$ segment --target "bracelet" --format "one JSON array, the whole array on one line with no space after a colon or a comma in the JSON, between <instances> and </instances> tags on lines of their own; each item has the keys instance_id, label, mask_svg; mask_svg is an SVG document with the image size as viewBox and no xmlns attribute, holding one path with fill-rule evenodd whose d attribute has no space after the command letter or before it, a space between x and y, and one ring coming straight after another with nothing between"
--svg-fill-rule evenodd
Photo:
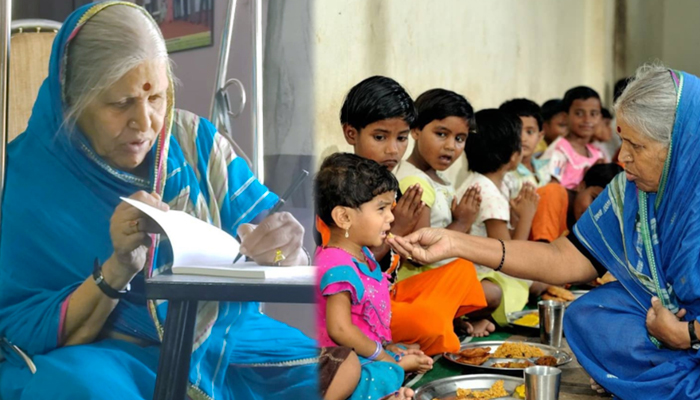
<instances>
[{"instance_id":1,"label":"bracelet","mask_svg":"<svg viewBox=\"0 0 700 400\"><path fill-rule=\"evenodd\" d=\"M377 358L380 354L383 348L380 342L375 342L376 344L376 348L374 353L369 357L368 356L368 360L373 361L377 359Z\"/></svg>"},{"instance_id":2,"label":"bracelet","mask_svg":"<svg viewBox=\"0 0 700 400\"><path fill-rule=\"evenodd\" d=\"M113 299L119 299L125 296L129 292L130 288L130 284L127 284L126 288L120 291L115 289L108 284L104 279L102 272L102 267L100 263L98 258L96 258L94 263L93 276L95 283L102 292L107 296Z\"/></svg>"},{"instance_id":3,"label":"bracelet","mask_svg":"<svg viewBox=\"0 0 700 400\"><path fill-rule=\"evenodd\" d=\"M494 271L498 272L499 271L503 268L505 259L506 251L504 241L500 239L496 239L501 243L502 249L502 258L499 265Z\"/></svg>"}]
</instances>

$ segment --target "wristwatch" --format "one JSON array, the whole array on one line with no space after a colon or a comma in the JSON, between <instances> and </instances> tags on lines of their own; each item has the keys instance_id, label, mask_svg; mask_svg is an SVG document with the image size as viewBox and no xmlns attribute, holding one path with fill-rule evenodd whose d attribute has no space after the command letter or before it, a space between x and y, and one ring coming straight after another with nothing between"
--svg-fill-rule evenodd
<instances>
[{"instance_id":1,"label":"wristwatch","mask_svg":"<svg viewBox=\"0 0 700 400\"><path fill-rule=\"evenodd\" d=\"M696 350L700 350L700 340L697 336L695 330L695 320L692 320L688 322L688 329L690 337L690 341L691 349Z\"/></svg>"},{"instance_id":2,"label":"wristwatch","mask_svg":"<svg viewBox=\"0 0 700 400\"><path fill-rule=\"evenodd\" d=\"M93 276L95 283L102 292L109 297L113 299L120 299L126 295L130 290L130 283L128 283L124 290L119 291L110 286L104 279L102 272L102 267L100 263L98 258L96 258L94 263Z\"/></svg>"}]
</instances>

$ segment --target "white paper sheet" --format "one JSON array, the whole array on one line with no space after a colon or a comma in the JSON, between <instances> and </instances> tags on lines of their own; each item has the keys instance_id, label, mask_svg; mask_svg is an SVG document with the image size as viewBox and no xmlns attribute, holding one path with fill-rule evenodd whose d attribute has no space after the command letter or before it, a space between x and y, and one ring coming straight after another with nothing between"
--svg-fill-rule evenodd
<instances>
[{"instance_id":1,"label":"white paper sheet","mask_svg":"<svg viewBox=\"0 0 700 400\"><path fill-rule=\"evenodd\" d=\"M173 253L173 266L194 266L199 265L220 266L231 265L238 253L240 245L235 238L218 228L181 211L172 210L165 212L141 202L126 198L121 199L139 209L153 219L163 230L170 240Z\"/></svg>"}]
</instances>

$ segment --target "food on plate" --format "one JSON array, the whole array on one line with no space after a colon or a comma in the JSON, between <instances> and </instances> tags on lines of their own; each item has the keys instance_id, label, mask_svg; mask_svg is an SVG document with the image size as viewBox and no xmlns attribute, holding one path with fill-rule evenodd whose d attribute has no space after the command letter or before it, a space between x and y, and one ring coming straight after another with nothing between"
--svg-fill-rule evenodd
<instances>
[{"instance_id":1,"label":"food on plate","mask_svg":"<svg viewBox=\"0 0 700 400\"><path fill-rule=\"evenodd\" d=\"M524 360L522 361L515 361L511 362L495 363L491 365L491 366L495 368L512 369L523 369L532 366L536 365L534 364L528 360Z\"/></svg>"},{"instance_id":2,"label":"food on plate","mask_svg":"<svg viewBox=\"0 0 700 400\"><path fill-rule=\"evenodd\" d=\"M561 287L555 286L549 286L546 291L541 297L545 300L553 300L557 301L566 302L575 300L575 295L570 291Z\"/></svg>"},{"instance_id":3,"label":"food on plate","mask_svg":"<svg viewBox=\"0 0 700 400\"><path fill-rule=\"evenodd\" d=\"M474 357L481 357L486 355L490 355L491 347L476 347L474 348L468 348L459 352L461 356L469 358Z\"/></svg>"},{"instance_id":4,"label":"food on plate","mask_svg":"<svg viewBox=\"0 0 700 400\"><path fill-rule=\"evenodd\" d=\"M523 326L534 327L538 327L539 325L539 317L538 312L533 312L531 313L526 314L512 322L514 323L514 324Z\"/></svg>"},{"instance_id":5,"label":"food on plate","mask_svg":"<svg viewBox=\"0 0 700 400\"><path fill-rule=\"evenodd\" d=\"M523 383L515 388L515 390L513 394L513 397L521 399L525 399L525 386Z\"/></svg>"},{"instance_id":6,"label":"food on plate","mask_svg":"<svg viewBox=\"0 0 700 400\"><path fill-rule=\"evenodd\" d=\"M490 353L491 349L490 347L478 347L474 348L469 348L457 353L456 361L469 365L473 365L477 366L482 364L491 357Z\"/></svg>"},{"instance_id":7,"label":"food on plate","mask_svg":"<svg viewBox=\"0 0 700 400\"><path fill-rule=\"evenodd\" d=\"M606 272L603 276L603 277L596 278L594 282L596 284L593 286L597 286L612 282L617 280L610 272Z\"/></svg>"},{"instance_id":8,"label":"food on plate","mask_svg":"<svg viewBox=\"0 0 700 400\"><path fill-rule=\"evenodd\" d=\"M546 366L551 366L553 367L557 365L557 360L555 357L551 356L544 356L539 358L535 361L536 366L537 365Z\"/></svg>"},{"instance_id":9,"label":"food on plate","mask_svg":"<svg viewBox=\"0 0 700 400\"><path fill-rule=\"evenodd\" d=\"M519 342L505 342L494 352L493 357L498 358L535 358L545 356L544 352L539 348Z\"/></svg>"},{"instance_id":10,"label":"food on plate","mask_svg":"<svg viewBox=\"0 0 700 400\"><path fill-rule=\"evenodd\" d=\"M458 389L456 393L456 400L474 400L478 399L481 400L494 399L507 396L510 394L504 389L504 380L497 380L492 386L492 387L486 390Z\"/></svg>"}]
</instances>

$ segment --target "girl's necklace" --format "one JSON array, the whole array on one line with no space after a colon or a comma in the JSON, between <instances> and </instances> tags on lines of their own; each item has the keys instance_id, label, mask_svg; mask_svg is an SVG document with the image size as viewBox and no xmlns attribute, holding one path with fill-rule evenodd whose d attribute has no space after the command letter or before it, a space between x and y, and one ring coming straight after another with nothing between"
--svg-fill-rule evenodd
<instances>
[{"instance_id":1,"label":"girl's necklace","mask_svg":"<svg viewBox=\"0 0 700 400\"><path fill-rule=\"evenodd\" d=\"M325 247L330 248L334 248L339 249L345 252L355 258L359 261L364 263L367 264L367 260L364 254L361 254L363 255L359 257L355 254L342 247L326 245L328 246Z\"/></svg>"}]
</instances>

